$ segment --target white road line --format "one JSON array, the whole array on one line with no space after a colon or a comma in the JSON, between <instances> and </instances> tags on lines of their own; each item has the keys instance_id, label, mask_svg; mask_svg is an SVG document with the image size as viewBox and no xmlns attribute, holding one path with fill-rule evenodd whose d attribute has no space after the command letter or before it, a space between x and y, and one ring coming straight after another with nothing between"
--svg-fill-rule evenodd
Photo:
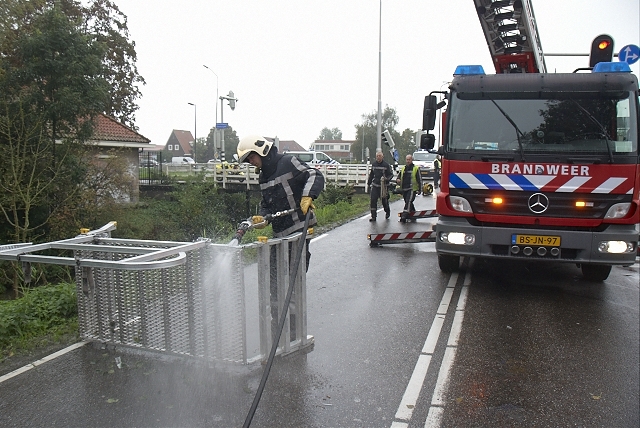
<instances>
[{"instance_id":1,"label":"white road line","mask_svg":"<svg viewBox=\"0 0 640 428\"><path fill-rule=\"evenodd\" d=\"M422 351L414 368L412 375L406 388L397 411L395 415L395 419L407 422L411 419L412 414L423 386L426 376L437 341L440 335L458 277L458 273L452 273L447 286L443 294L436 316L435 316L424 344ZM403 425L391 425L394 427Z\"/></svg>"},{"instance_id":2,"label":"white road line","mask_svg":"<svg viewBox=\"0 0 640 428\"><path fill-rule=\"evenodd\" d=\"M1 383L20 374L32 369L38 366L54 359L71 351L81 347L90 342L86 341L82 341L54 353L32 363L15 370L0 377L0 383Z\"/></svg>"},{"instance_id":3,"label":"white road line","mask_svg":"<svg viewBox=\"0 0 640 428\"><path fill-rule=\"evenodd\" d=\"M311 243L313 243L319 240L328 236L328 233L325 233L321 235L313 238L313 239L310 240Z\"/></svg>"},{"instance_id":4,"label":"white road line","mask_svg":"<svg viewBox=\"0 0 640 428\"><path fill-rule=\"evenodd\" d=\"M420 355L417 362L402 399L399 407L395 415L395 419L409 421L411 417L429 367L432 356L430 355Z\"/></svg>"},{"instance_id":5,"label":"white road line","mask_svg":"<svg viewBox=\"0 0 640 428\"><path fill-rule=\"evenodd\" d=\"M465 277L465 284L462 288L458 301L451 330L449 336L447 346L440 368L436 384L432 398L431 405L425 424L425 428L436 428L440 426L441 421L444 411L446 395L451 372L456 355L458 342L461 331L468 294L468 286L471 282L471 278L469 272Z\"/></svg>"}]
</instances>

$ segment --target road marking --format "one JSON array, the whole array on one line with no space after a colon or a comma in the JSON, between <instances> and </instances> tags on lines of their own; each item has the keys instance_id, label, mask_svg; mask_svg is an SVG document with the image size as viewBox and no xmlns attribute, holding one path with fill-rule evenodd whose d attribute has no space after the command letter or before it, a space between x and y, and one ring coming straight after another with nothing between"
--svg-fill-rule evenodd
<instances>
[{"instance_id":1,"label":"road marking","mask_svg":"<svg viewBox=\"0 0 640 428\"><path fill-rule=\"evenodd\" d=\"M447 343L447 347L441 364L429 411L425 424L425 428L436 428L440 427L446 401L446 394L452 369L456 354L463 321L468 293L468 287L471 283L471 275L467 271L458 301L452 326Z\"/></svg>"},{"instance_id":2,"label":"road marking","mask_svg":"<svg viewBox=\"0 0 640 428\"><path fill-rule=\"evenodd\" d=\"M45 357L32 363L15 370L0 377L0 383L1 383L20 374L32 369L38 366L54 359L67 353L83 346L90 342L86 341L81 341L70 346Z\"/></svg>"},{"instance_id":3,"label":"road marking","mask_svg":"<svg viewBox=\"0 0 640 428\"><path fill-rule=\"evenodd\" d=\"M313 239L310 240L311 243L314 243L319 240L328 236L328 233L325 233L321 235L313 238Z\"/></svg>"},{"instance_id":4,"label":"road marking","mask_svg":"<svg viewBox=\"0 0 640 428\"><path fill-rule=\"evenodd\" d=\"M412 375L406 388L395 416L396 420L407 422L410 420L424 382L435 348L438 339L440 335L458 277L458 272L452 273L447 286L444 292L439 306L422 349L422 351L414 368ZM399 427L403 425L392 425L392 427Z\"/></svg>"}]
</instances>

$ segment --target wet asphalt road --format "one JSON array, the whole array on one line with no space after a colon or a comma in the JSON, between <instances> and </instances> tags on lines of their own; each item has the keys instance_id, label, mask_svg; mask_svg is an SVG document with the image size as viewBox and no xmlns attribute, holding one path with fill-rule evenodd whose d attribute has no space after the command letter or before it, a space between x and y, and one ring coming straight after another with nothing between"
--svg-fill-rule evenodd
<instances>
[{"instance_id":1,"label":"wet asphalt road","mask_svg":"<svg viewBox=\"0 0 640 428\"><path fill-rule=\"evenodd\" d=\"M378 216L376 224L361 218L331 231L311 243L312 259L307 279L309 309L307 330L316 340L311 352L277 359L251 426L258 427L422 427L426 426L495 427L575 426L584 427L639 427L639 286L638 265L614 268L608 281L601 284L585 282L576 266L499 263L465 259L463 272L453 276L439 272L433 244L398 244L369 249L366 233L408 230L430 230L431 219L404 225ZM79 427L238 427L243 423L260 380L262 367L205 366L196 362L113 349L88 344L0 383L0 427L50 426ZM434 199L420 196L416 202L417 209L434 209ZM441 327L431 350L427 350L434 320L440 320ZM402 209L400 201L391 205L394 214ZM442 361L454 353L450 367ZM415 402L406 399L415 391ZM428 369L419 362L429 360Z\"/></svg>"}]
</instances>

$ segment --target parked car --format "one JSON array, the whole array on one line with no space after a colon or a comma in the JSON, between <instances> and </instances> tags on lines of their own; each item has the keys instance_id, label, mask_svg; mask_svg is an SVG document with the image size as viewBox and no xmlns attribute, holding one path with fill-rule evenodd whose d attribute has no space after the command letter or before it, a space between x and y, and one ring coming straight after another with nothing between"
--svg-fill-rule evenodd
<instances>
[{"instance_id":1,"label":"parked car","mask_svg":"<svg viewBox=\"0 0 640 428\"><path fill-rule=\"evenodd\" d=\"M301 161L313 166L324 165L336 165L340 163L334 160L323 152L319 151L285 151L285 153L296 157Z\"/></svg>"},{"instance_id":2,"label":"parked car","mask_svg":"<svg viewBox=\"0 0 640 428\"><path fill-rule=\"evenodd\" d=\"M142 161L141 159L139 166L142 167L150 168L153 167L157 167L159 164L159 162L153 159L143 159Z\"/></svg>"},{"instance_id":3,"label":"parked car","mask_svg":"<svg viewBox=\"0 0 640 428\"><path fill-rule=\"evenodd\" d=\"M423 180L430 179L428 180L433 180L433 174L435 169L434 162L437 156L437 153L431 152L425 150L421 150L413 153L413 160L414 164L420 168L421 176Z\"/></svg>"},{"instance_id":4,"label":"parked car","mask_svg":"<svg viewBox=\"0 0 640 428\"><path fill-rule=\"evenodd\" d=\"M180 156L176 157L172 157L172 164L179 164L183 165L190 164L195 164L195 163L194 159L188 156Z\"/></svg>"}]
</instances>

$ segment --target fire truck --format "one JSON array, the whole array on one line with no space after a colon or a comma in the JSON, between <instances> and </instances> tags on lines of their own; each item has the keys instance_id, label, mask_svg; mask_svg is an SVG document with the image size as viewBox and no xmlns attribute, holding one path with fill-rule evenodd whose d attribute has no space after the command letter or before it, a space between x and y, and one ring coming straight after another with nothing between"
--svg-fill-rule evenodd
<instances>
[{"instance_id":1,"label":"fire truck","mask_svg":"<svg viewBox=\"0 0 640 428\"><path fill-rule=\"evenodd\" d=\"M607 278L613 265L632 265L636 259L640 218L640 176L638 142L638 80L625 62L612 62L613 39L605 35L597 37L593 43L589 67L566 73L547 73L530 0L473 0L491 54L496 74L486 74L481 66L459 66L446 92L435 91L425 97L421 143L423 149L433 149L435 136L427 133L435 128L436 112L443 107L443 130L438 152L442 157L441 192L437 195L436 210L439 217L434 229L439 266L442 271L458 270L461 256L501 259L576 263L587 280L601 281Z\"/></svg>"}]
</instances>

